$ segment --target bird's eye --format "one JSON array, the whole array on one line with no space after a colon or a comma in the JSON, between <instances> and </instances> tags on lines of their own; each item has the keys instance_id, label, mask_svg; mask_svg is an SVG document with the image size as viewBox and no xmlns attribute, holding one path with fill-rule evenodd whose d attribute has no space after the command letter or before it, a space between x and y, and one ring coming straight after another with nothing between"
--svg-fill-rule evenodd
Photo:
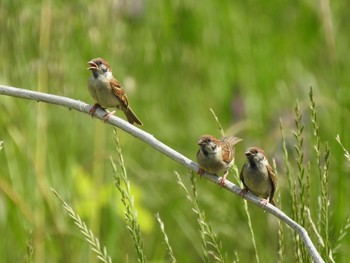
<instances>
[{"instance_id":1,"label":"bird's eye","mask_svg":"<svg viewBox=\"0 0 350 263\"><path fill-rule=\"evenodd\" d=\"M254 150L253 153L256 154L259 152L256 150Z\"/></svg>"}]
</instances>

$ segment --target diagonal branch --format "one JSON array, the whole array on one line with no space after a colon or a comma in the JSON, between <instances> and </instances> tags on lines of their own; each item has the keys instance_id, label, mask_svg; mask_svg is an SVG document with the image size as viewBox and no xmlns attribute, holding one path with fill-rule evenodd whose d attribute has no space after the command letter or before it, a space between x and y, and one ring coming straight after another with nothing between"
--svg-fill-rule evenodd
<instances>
[{"instance_id":1,"label":"diagonal branch","mask_svg":"<svg viewBox=\"0 0 350 263\"><path fill-rule=\"evenodd\" d=\"M164 144L148 133L132 125L120 118L112 115L107 121L110 124L119 128L124 131L141 140L190 170L197 172L199 167L196 163ZM92 106L80 101L60 96L49 94L23 89L0 85L0 94L26 99L58 105L79 111L88 114ZM249 193L247 193L244 198L275 216L284 222L300 235L300 236L315 263L324 262L311 240L306 230L277 208L269 204L265 206L261 204L261 199ZM229 191L234 193L240 197L241 188L226 179L224 188ZM204 172L203 177L217 184L220 182L220 177ZM105 113L103 110L98 108L95 113L95 117L102 120Z\"/></svg>"}]
</instances>

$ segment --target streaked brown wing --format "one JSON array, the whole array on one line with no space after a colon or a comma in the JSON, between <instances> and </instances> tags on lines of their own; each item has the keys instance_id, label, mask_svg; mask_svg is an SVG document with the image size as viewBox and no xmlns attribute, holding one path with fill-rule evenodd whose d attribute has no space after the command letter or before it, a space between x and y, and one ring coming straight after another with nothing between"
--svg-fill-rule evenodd
<instances>
[{"instance_id":1,"label":"streaked brown wing","mask_svg":"<svg viewBox=\"0 0 350 263\"><path fill-rule=\"evenodd\" d=\"M238 143L243 140L244 139L242 139L238 137L230 136L226 136L228 137L223 137L222 140L224 142L228 142L231 146L232 147Z\"/></svg>"},{"instance_id":2,"label":"streaked brown wing","mask_svg":"<svg viewBox=\"0 0 350 263\"><path fill-rule=\"evenodd\" d=\"M222 146L222 153L223 161L228 164L233 160L234 156L234 150L230 144L230 143L223 141L221 142Z\"/></svg>"},{"instance_id":3,"label":"streaked brown wing","mask_svg":"<svg viewBox=\"0 0 350 263\"><path fill-rule=\"evenodd\" d=\"M234 149L234 145L241 141L242 141L242 139L237 137L232 136L222 137L221 143L223 150L223 159L227 164L231 162L233 160L235 151Z\"/></svg>"},{"instance_id":4,"label":"streaked brown wing","mask_svg":"<svg viewBox=\"0 0 350 263\"><path fill-rule=\"evenodd\" d=\"M274 172L273 171L272 167L269 165L266 166L266 167L270 178L272 183L272 189L270 197L270 200L272 200L277 187L277 178Z\"/></svg>"},{"instance_id":5,"label":"streaked brown wing","mask_svg":"<svg viewBox=\"0 0 350 263\"><path fill-rule=\"evenodd\" d=\"M120 100L121 104L121 108L128 108L128 100L125 92L122 88L120 83L115 79L112 79L110 82L112 91L115 96Z\"/></svg>"}]
</instances>

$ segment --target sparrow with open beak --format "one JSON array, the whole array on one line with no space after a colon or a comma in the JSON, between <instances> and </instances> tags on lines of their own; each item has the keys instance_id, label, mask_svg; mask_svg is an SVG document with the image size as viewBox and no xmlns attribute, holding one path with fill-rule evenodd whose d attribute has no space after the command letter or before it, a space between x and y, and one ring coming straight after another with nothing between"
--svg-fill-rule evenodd
<instances>
[{"instance_id":1,"label":"sparrow with open beak","mask_svg":"<svg viewBox=\"0 0 350 263\"><path fill-rule=\"evenodd\" d=\"M231 136L222 138L223 139L219 140L214 137L210 135L204 135L199 138L198 144L200 147L198 151L196 156L199 167L198 174L201 175L206 171L212 174L218 175L218 173L224 172L223 176L220 180L220 185L224 186L225 182L228 172L229 168L233 165L234 161L235 152L234 145L243 140L240 138Z\"/></svg>"},{"instance_id":2,"label":"sparrow with open beak","mask_svg":"<svg viewBox=\"0 0 350 263\"><path fill-rule=\"evenodd\" d=\"M108 62L101 58L97 58L88 62L89 65L88 70L92 71L92 75L88 81L88 88L91 95L96 102L92 108L91 107L90 113L92 117L98 106L99 107L112 107L117 109L107 114L103 117L105 121L118 110L121 109L126 116L129 123L134 124L142 125L142 123L134 113L129 106L128 99L125 92L122 88L120 83L114 78L112 74L112 70Z\"/></svg>"},{"instance_id":3,"label":"sparrow with open beak","mask_svg":"<svg viewBox=\"0 0 350 263\"><path fill-rule=\"evenodd\" d=\"M248 162L244 164L240 174L240 178L245 188L240 192L243 196L249 191L258 196L265 198L261 203L265 205L269 202L275 206L273 199L276 190L277 184L277 179L275 175L271 166L269 165L267 157L264 151L257 147L251 147L245 152Z\"/></svg>"}]
</instances>

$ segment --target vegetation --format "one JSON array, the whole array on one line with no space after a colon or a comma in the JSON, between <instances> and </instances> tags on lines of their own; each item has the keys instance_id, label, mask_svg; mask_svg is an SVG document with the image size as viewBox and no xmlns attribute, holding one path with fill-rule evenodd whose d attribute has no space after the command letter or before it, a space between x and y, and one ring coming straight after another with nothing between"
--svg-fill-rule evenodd
<instances>
[{"instance_id":1,"label":"vegetation","mask_svg":"<svg viewBox=\"0 0 350 263\"><path fill-rule=\"evenodd\" d=\"M266 151L278 174L278 207L306 228L326 262L346 262L350 255L349 215L348 194L350 190L349 138L350 82L348 1L296 1L289 3L278 1L263 2L241 1L120 1L88 2L79 0L68 3L56 0L39 2L0 0L0 53L0 84L61 95L93 103L85 85L91 72L86 70L88 60L101 56L111 64L114 74L126 89L132 108L144 124L143 129L190 158L194 159L200 134L211 134L220 138L222 126L225 134L233 134L245 140L236 146L236 165L227 178L237 184L237 174L245 161L244 150L249 146L258 145ZM163 155L126 133L118 132L118 144L114 139L113 129L102 122L64 108L0 95L0 185L0 262L96 262L100 259L106 262L245 262L249 261L272 262L309 262L310 258L298 237L275 218L205 180L201 180ZM61 201L52 193L51 188L61 197Z\"/></svg>"}]
</instances>

